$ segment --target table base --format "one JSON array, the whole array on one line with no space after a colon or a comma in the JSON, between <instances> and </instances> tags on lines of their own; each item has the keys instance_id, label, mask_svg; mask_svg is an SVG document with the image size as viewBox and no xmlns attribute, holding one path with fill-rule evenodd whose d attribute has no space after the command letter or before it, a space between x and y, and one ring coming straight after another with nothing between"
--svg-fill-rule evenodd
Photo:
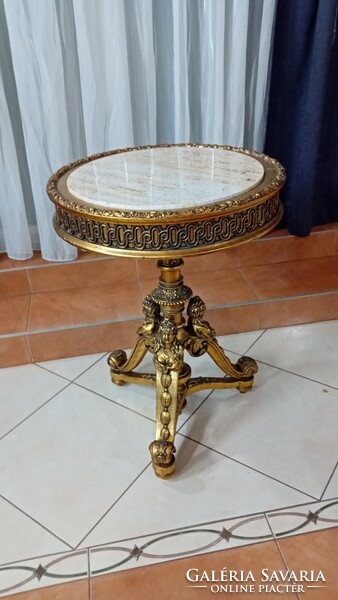
<instances>
[{"instance_id":1,"label":"table base","mask_svg":"<svg viewBox=\"0 0 338 600\"><path fill-rule=\"evenodd\" d=\"M118 385L133 383L149 385L156 388L156 430L155 439L149 446L153 467L156 475L164 479L169 478L175 470L175 448L174 444L178 417L185 405L187 397L200 390L236 388L243 393L252 387L255 373L258 369L257 364L251 357L243 356L233 365L215 338L215 331L204 318L206 306L199 296L192 296L192 290L184 284L180 270L184 263L182 259L158 260L161 272L158 286L143 302L144 321L137 331L138 339L129 357L124 350L115 350L109 356L108 360L112 382ZM191 377L191 367L184 362L184 350L195 358L207 353L224 373L223 377ZM142 373L135 371L148 351L152 354L156 373ZM182 316L186 306L187 320Z\"/></svg>"}]
</instances>

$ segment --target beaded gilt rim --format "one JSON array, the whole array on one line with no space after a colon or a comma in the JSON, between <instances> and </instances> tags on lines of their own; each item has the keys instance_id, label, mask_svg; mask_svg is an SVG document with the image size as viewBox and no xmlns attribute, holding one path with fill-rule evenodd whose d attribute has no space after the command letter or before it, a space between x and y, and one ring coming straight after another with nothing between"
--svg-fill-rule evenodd
<instances>
[{"instance_id":1,"label":"beaded gilt rim","mask_svg":"<svg viewBox=\"0 0 338 600\"><path fill-rule=\"evenodd\" d=\"M197 216L209 213L216 213L234 209L248 203L254 204L278 191L285 182L285 171L283 167L277 160L255 151L229 146L190 143L188 144L167 144L130 147L98 153L81 159L66 165L57 170L50 178L47 185L47 192L51 200L57 205L65 209L97 218L111 219L158 220ZM163 148L171 147L213 148L236 152L250 156L256 159L264 166L265 174L262 181L255 187L255 191L250 190L246 193L241 193L229 199L221 200L211 204L175 210L162 210L158 211L150 210L139 211L101 208L88 204L84 204L67 189L67 179L71 172L80 166L98 159L116 154L148 149Z\"/></svg>"},{"instance_id":2,"label":"beaded gilt rim","mask_svg":"<svg viewBox=\"0 0 338 600\"><path fill-rule=\"evenodd\" d=\"M281 164L274 159L254 151L228 146L189 144L171 144L156 146L146 146L108 151L84 158L63 167L50 177L47 187L48 196L56 205L54 227L59 236L69 243L86 250L113 255L147 258L174 258L216 251L229 246L238 244L263 235L272 229L281 219L283 212L279 199L279 191L285 180L285 172ZM67 179L71 172L79 166L106 156L146 149L175 147L216 148L244 154L255 158L264 166L264 178L253 188L244 193L213 203L175 210L152 210L138 211L99 207L83 203L67 189Z\"/></svg>"}]
</instances>

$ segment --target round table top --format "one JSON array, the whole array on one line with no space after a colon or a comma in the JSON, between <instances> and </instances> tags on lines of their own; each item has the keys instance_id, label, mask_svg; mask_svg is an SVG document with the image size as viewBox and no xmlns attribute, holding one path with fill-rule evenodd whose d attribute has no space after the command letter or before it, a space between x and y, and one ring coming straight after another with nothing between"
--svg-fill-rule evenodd
<instances>
[{"instance_id":1,"label":"round table top","mask_svg":"<svg viewBox=\"0 0 338 600\"><path fill-rule=\"evenodd\" d=\"M56 206L54 226L59 235L72 244L102 253L141 257L171 258L207 252L243 242L263 234L273 228L280 219L282 212L279 200L279 190L285 179L283 167L275 160L252 151L224 146L188 144L179 144L125 149L101 153L62 167L48 180L47 191Z\"/></svg>"},{"instance_id":2,"label":"round table top","mask_svg":"<svg viewBox=\"0 0 338 600\"><path fill-rule=\"evenodd\" d=\"M86 205L109 209L113 208L121 210L140 211L177 210L212 204L220 200L225 200L246 192L256 186L264 178L264 167L258 160L251 156L217 148L171 146L159 148L148 148L132 152L119 153L99 158L74 169L67 179L67 186L70 193Z\"/></svg>"}]
</instances>

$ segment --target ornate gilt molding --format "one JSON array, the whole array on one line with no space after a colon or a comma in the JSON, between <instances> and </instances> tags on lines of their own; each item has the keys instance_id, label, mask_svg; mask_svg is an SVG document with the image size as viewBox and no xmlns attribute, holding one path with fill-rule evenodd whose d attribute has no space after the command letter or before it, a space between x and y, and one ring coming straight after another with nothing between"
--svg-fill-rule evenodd
<instances>
[{"instance_id":1,"label":"ornate gilt molding","mask_svg":"<svg viewBox=\"0 0 338 600\"><path fill-rule=\"evenodd\" d=\"M275 195L260 204L221 216L210 217L199 221L167 224L154 224L146 223L135 225L131 223L97 222L85 216L73 214L58 206L56 210L56 226L58 233L64 232L76 241L83 241L101 248L104 253L104 248L114 249L118 251L144 252L155 255L159 252L165 252L179 250L181 254L190 249L199 248L204 249L222 244L243 240L258 230L274 225L278 218L280 206L278 194Z\"/></svg>"},{"instance_id":2,"label":"ornate gilt molding","mask_svg":"<svg viewBox=\"0 0 338 600\"><path fill-rule=\"evenodd\" d=\"M195 147L216 148L244 154L257 159L263 164L265 171L264 185L259 185L254 193L248 193L226 200L221 200L211 204L178 210L144 211L119 210L114 208L108 209L83 204L66 189L65 181L70 172L80 166L95 160L116 154L154 148L167 148L173 146L168 144L133 147L103 152L86 157L63 166L52 175L47 184L47 192L51 200L58 206L69 211L101 219L137 220L141 219L152 221L162 219L179 219L183 217L192 217L212 213L216 213L242 206L247 203L254 203L277 192L282 186L285 180L285 171L282 165L276 160L265 155L252 150L227 146L207 144L175 144L179 147Z\"/></svg>"}]
</instances>

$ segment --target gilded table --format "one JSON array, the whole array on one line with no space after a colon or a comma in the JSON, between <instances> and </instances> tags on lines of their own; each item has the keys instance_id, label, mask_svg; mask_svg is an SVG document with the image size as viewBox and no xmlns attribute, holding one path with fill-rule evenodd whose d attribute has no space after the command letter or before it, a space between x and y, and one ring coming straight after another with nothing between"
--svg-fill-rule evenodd
<instances>
[{"instance_id":1,"label":"gilded table","mask_svg":"<svg viewBox=\"0 0 338 600\"><path fill-rule=\"evenodd\" d=\"M212 388L236 388L243 393L252 387L257 364L251 357L243 356L233 365L216 340L214 329L204 318L206 308L203 300L184 284L181 269L184 257L212 252L246 242L271 230L283 216L278 193L285 180L284 168L275 160L261 154L243 149L213 145L179 144L122 149L106 152L85 158L61 168L50 179L46 190L55 205L54 228L63 239L80 248L106 254L138 258L157 258L160 274L158 286L143 301L144 322L137 332L137 341L129 356L122 350L113 350L108 359L112 382L116 384L135 383L153 386L156 390L156 435L149 448L155 473L162 478L171 477L175 467L174 446L177 420L189 396L198 390ZM223 373L220 377L192 377L190 367L184 360L184 351L196 358L207 352ZM155 372L146 374L135 371L147 352L152 353Z\"/></svg>"}]
</instances>

